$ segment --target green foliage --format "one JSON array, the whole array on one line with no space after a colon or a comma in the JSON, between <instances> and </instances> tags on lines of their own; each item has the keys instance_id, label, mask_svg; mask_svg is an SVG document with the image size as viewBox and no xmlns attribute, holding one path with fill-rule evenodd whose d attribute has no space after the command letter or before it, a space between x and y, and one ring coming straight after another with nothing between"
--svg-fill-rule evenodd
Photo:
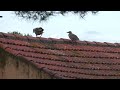
<instances>
[{"instance_id":1,"label":"green foliage","mask_svg":"<svg viewBox=\"0 0 120 90\"><path fill-rule=\"evenodd\" d=\"M70 13L77 14L82 18L84 18L85 15L90 12L93 14L95 14L99 11L14 11L17 16L24 18L28 20L35 20L33 21L39 20L40 22L43 21L49 20L47 19L51 16L55 16L59 14L64 15L70 12Z\"/></svg>"},{"instance_id":2,"label":"green foliage","mask_svg":"<svg viewBox=\"0 0 120 90\"><path fill-rule=\"evenodd\" d=\"M7 33L13 34L17 34L22 36L24 35L19 32L15 31L11 32L9 32Z\"/></svg>"},{"instance_id":3,"label":"green foliage","mask_svg":"<svg viewBox=\"0 0 120 90\"><path fill-rule=\"evenodd\" d=\"M23 36L33 36L29 34L24 34L24 35L21 33L17 31L12 31L14 32L9 32L7 33L13 34L17 34Z\"/></svg>"},{"instance_id":4,"label":"green foliage","mask_svg":"<svg viewBox=\"0 0 120 90\"><path fill-rule=\"evenodd\" d=\"M27 34L23 35L26 36L31 36L33 35Z\"/></svg>"}]
</instances>

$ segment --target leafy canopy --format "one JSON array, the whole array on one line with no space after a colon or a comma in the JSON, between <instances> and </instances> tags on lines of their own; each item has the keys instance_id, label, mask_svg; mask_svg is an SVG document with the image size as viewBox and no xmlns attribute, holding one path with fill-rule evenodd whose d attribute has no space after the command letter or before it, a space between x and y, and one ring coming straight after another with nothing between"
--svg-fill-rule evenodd
<instances>
[{"instance_id":1,"label":"leafy canopy","mask_svg":"<svg viewBox=\"0 0 120 90\"><path fill-rule=\"evenodd\" d=\"M14 11L17 16L24 18L28 20L35 20L33 21L39 20L39 22L49 20L47 19L51 16L55 16L59 14L64 15L68 13L78 14L81 18L84 18L85 15L91 12L93 14L95 14L99 11Z\"/></svg>"}]
</instances>

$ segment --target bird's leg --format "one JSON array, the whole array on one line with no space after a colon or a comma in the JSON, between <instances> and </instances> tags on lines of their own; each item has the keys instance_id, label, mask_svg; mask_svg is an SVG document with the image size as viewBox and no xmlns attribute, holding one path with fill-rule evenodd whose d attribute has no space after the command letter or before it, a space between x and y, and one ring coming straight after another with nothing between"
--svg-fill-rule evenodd
<instances>
[{"instance_id":1,"label":"bird's leg","mask_svg":"<svg viewBox=\"0 0 120 90\"><path fill-rule=\"evenodd\" d=\"M42 35L41 33L40 38Z\"/></svg>"}]
</instances>

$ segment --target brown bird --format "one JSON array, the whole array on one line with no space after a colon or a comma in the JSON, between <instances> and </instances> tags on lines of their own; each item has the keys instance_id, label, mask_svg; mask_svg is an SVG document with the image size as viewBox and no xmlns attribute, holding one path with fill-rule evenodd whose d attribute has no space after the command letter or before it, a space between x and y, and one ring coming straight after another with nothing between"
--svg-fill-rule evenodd
<instances>
[{"instance_id":1,"label":"brown bird","mask_svg":"<svg viewBox=\"0 0 120 90\"><path fill-rule=\"evenodd\" d=\"M69 38L73 41L76 41L80 39L74 34L70 31L66 33L70 33L68 34Z\"/></svg>"},{"instance_id":2,"label":"brown bird","mask_svg":"<svg viewBox=\"0 0 120 90\"><path fill-rule=\"evenodd\" d=\"M37 34L36 35L37 38L37 35L41 35L42 37L42 35L44 32L43 33L44 29L40 27L39 28L35 28L33 29L33 33Z\"/></svg>"}]
</instances>

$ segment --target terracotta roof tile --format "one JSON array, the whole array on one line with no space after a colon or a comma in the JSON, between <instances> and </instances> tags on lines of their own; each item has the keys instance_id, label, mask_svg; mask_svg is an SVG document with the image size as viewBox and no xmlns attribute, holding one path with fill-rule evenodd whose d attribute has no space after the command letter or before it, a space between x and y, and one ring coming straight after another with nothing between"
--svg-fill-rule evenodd
<instances>
[{"instance_id":1,"label":"terracotta roof tile","mask_svg":"<svg viewBox=\"0 0 120 90\"><path fill-rule=\"evenodd\" d=\"M99 42L95 42L97 45L102 46L108 46L108 44Z\"/></svg>"},{"instance_id":2,"label":"terracotta roof tile","mask_svg":"<svg viewBox=\"0 0 120 90\"><path fill-rule=\"evenodd\" d=\"M96 43L95 42L85 41L87 44L88 45L96 45Z\"/></svg>"},{"instance_id":3,"label":"terracotta roof tile","mask_svg":"<svg viewBox=\"0 0 120 90\"><path fill-rule=\"evenodd\" d=\"M113 43L118 47L120 47L120 43Z\"/></svg>"},{"instance_id":4,"label":"terracotta roof tile","mask_svg":"<svg viewBox=\"0 0 120 90\"><path fill-rule=\"evenodd\" d=\"M40 40L37 36L37 38L29 36L26 36L27 40L30 42L40 42Z\"/></svg>"},{"instance_id":5,"label":"terracotta roof tile","mask_svg":"<svg viewBox=\"0 0 120 90\"><path fill-rule=\"evenodd\" d=\"M0 32L0 38L3 38L4 37L2 32Z\"/></svg>"},{"instance_id":6,"label":"terracotta roof tile","mask_svg":"<svg viewBox=\"0 0 120 90\"><path fill-rule=\"evenodd\" d=\"M0 36L4 38L4 37L7 38L16 37L12 34L9 34L0 32Z\"/></svg>"},{"instance_id":7,"label":"terracotta roof tile","mask_svg":"<svg viewBox=\"0 0 120 90\"><path fill-rule=\"evenodd\" d=\"M71 40L67 39L62 39L64 38L59 39L49 38L38 37L22 36L10 34L2 33L0 33L0 48L2 48L6 51L16 56L18 56L24 58L29 62L33 64L38 68L53 76L54 77L62 79L109 79L120 78L120 44L118 43L110 43L106 42L102 43L100 42L80 41L72 42Z\"/></svg>"},{"instance_id":8,"label":"terracotta roof tile","mask_svg":"<svg viewBox=\"0 0 120 90\"><path fill-rule=\"evenodd\" d=\"M61 39L49 38L49 40L50 40L52 44L58 44L60 41L62 44L63 40Z\"/></svg>"},{"instance_id":9,"label":"terracotta roof tile","mask_svg":"<svg viewBox=\"0 0 120 90\"><path fill-rule=\"evenodd\" d=\"M87 45L87 42L85 41L75 41L78 43L82 45Z\"/></svg>"},{"instance_id":10,"label":"terracotta roof tile","mask_svg":"<svg viewBox=\"0 0 120 90\"><path fill-rule=\"evenodd\" d=\"M41 43L52 43L52 40L48 38L46 38L40 37L39 39Z\"/></svg>"},{"instance_id":11,"label":"terracotta roof tile","mask_svg":"<svg viewBox=\"0 0 120 90\"><path fill-rule=\"evenodd\" d=\"M113 47L117 45L113 43L103 42L105 43L109 46L113 46Z\"/></svg>"},{"instance_id":12,"label":"terracotta roof tile","mask_svg":"<svg viewBox=\"0 0 120 90\"><path fill-rule=\"evenodd\" d=\"M19 40L28 40L27 36L22 36L15 34L14 33L15 38Z\"/></svg>"}]
</instances>

